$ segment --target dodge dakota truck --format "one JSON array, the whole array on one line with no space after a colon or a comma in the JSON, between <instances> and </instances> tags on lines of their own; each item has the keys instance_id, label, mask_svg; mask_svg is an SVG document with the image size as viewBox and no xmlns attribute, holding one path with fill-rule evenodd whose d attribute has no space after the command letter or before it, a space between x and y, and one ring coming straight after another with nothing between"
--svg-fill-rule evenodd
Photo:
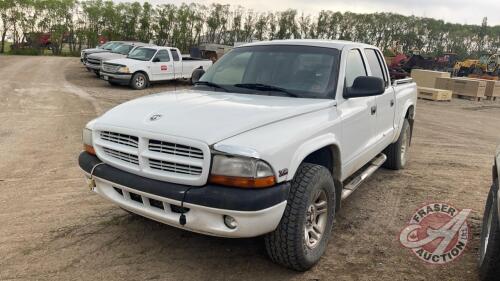
<instances>
[{"instance_id":1,"label":"dodge dakota truck","mask_svg":"<svg viewBox=\"0 0 500 281\"><path fill-rule=\"evenodd\" d=\"M126 56L137 48L147 46L155 46L149 44L138 42L125 42L127 43L120 44L114 47L108 52L101 52L88 55L85 64L87 68L92 70L100 78L100 74L102 63L103 62L115 59L128 57Z\"/></svg>"},{"instance_id":2,"label":"dodge dakota truck","mask_svg":"<svg viewBox=\"0 0 500 281\"><path fill-rule=\"evenodd\" d=\"M119 84L126 84L137 90L144 89L152 82L180 79L191 79L193 73L195 69L207 69L212 65L212 61L208 60L182 57L179 49L171 47L149 46L135 49L125 58L107 61L102 64L101 73L101 77L112 85Z\"/></svg>"},{"instance_id":3,"label":"dodge dakota truck","mask_svg":"<svg viewBox=\"0 0 500 281\"><path fill-rule=\"evenodd\" d=\"M500 275L500 206L499 202L500 198L499 188L500 184L500 145L496 150L492 173L492 185L488 194L483 219L479 255L479 270L480 280L484 281L491 280L498 280Z\"/></svg>"},{"instance_id":4,"label":"dodge dakota truck","mask_svg":"<svg viewBox=\"0 0 500 281\"><path fill-rule=\"evenodd\" d=\"M109 52L111 50L115 47L123 43L122 41L110 41L108 42L95 48L90 48L82 50L80 58L81 62L85 65L86 61L88 55L95 53L105 52Z\"/></svg>"},{"instance_id":5,"label":"dodge dakota truck","mask_svg":"<svg viewBox=\"0 0 500 281\"><path fill-rule=\"evenodd\" d=\"M335 215L343 201L358 188L362 182L382 166L396 170L406 167L416 111L417 91L412 79L391 82L383 54L374 46L351 42L311 40L285 40L253 43L234 48L206 71L198 69L193 89L145 96L122 104L89 122L83 130L83 151L79 157L79 165L84 172L91 190L128 211L179 228L209 235L234 238L263 236L268 254L274 262L299 271L307 270L317 263L324 252L331 235ZM130 61L118 60L113 63L127 65L132 73ZM148 61L155 57L152 51L144 60Z\"/></svg>"}]
</instances>

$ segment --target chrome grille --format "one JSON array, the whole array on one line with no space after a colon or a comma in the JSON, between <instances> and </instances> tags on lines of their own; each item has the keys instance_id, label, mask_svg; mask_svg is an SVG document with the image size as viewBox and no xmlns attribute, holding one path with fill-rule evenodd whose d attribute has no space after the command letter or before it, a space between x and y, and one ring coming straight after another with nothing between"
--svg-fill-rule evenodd
<instances>
[{"instance_id":1,"label":"chrome grille","mask_svg":"<svg viewBox=\"0 0 500 281\"><path fill-rule=\"evenodd\" d=\"M150 140L148 147L150 151L186 157L199 159L203 159L203 153L200 149L184 145L173 143L155 140Z\"/></svg>"},{"instance_id":2,"label":"chrome grille","mask_svg":"<svg viewBox=\"0 0 500 281\"><path fill-rule=\"evenodd\" d=\"M135 148L138 148L138 141L139 143L138 137L124 134L117 133L106 131L101 131L100 134L100 138L107 141L127 146Z\"/></svg>"},{"instance_id":3,"label":"chrome grille","mask_svg":"<svg viewBox=\"0 0 500 281\"><path fill-rule=\"evenodd\" d=\"M100 65L101 64L101 60L97 59L89 58L87 58L87 62L90 64L96 65Z\"/></svg>"},{"instance_id":4,"label":"chrome grille","mask_svg":"<svg viewBox=\"0 0 500 281\"><path fill-rule=\"evenodd\" d=\"M137 155L126 153L109 148L105 147L103 147L103 149L104 153L113 158L126 162L136 165L139 165L139 160Z\"/></svg>"},{"instance_id":5,"label":"chrome grille","mask_svg":"<svg viewBox=\"0 0 500 281\"><path fill-rule=\"evenodd\" d=\"M103 63L102 66L103 71L111 73L113 73L117 72L120 66L118 65L107 63Z\"/></svg>"},{"instance_id":6,"label":"chrome grille","mask_svg":"<svg viewBox=\"0 0 500 281\"><path fill-rule=\"evenodd\" d=\"M150 168L174 173L192 175L200 175L202 172L202 168L200 167L182 164L165 161L153 159L149 159L149 162Z\"/></svg>"}]
</instances>

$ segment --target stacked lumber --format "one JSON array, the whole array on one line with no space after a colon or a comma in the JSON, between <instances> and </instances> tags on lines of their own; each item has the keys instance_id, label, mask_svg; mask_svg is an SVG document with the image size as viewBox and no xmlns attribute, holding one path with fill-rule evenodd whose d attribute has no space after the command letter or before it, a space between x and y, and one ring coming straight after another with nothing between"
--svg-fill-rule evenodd
<instances>
[{"instance_id":1,"label":"stacked lumber","mask_svg":"<svg viewBox=\"0 0 500 281\"><path fill-rule=\"evenodd\" d=\"M446 72L431 71L427 70L417 69L413 69L411 73L411 76L416 83L418 87L435 88L436 79L439 78L450 78L450 73Z\"/></svg>"},{"instance_id":2,"label":"stacked lumber","mask_svg":"<svg viewBox=\"0 0 500 281\"><path fill-rule=\"evenodd\" d=\"M485 97L486 93L487 83L490 83L486 80L475 79L467 78L436 78L436 88L441 89L452 91L454 97L478 101Z\"/></svg>"},{"instance_id":3,"label":"stacked lumber","mask_svg":"<svg viewBox=\"0 0 500 281\"><path fill-rule=\"evenodd\" d=\"M450 79L450 73L444 72L433 71L417 69L411 71L411 76L416 83L418 87L418 98L436 101L450 101L452 97L452 92L446 89L439 89L436 87L437 79Z\"/></svg>"}]
</instances>

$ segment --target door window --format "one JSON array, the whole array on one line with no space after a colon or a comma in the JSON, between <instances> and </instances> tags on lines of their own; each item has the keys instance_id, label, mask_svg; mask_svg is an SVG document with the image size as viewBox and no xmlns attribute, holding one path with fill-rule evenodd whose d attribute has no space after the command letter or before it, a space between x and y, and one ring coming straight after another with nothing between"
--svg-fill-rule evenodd
<instances>
[{"instance_id":1,"label":"door window","mask_svg":"<svg viewBox=\"0 0 500 281\"><path fill-rule=\"evenodd\" d=\"M157 52L156 58L160 59L159 60L159 62L166 62L170 61L170 58L168 53L167 50L161 50Z\"/></svg>"},{"instance_id":2,"label":"door window","mask_svg":"<svg viewBox=\"0 0 500 281\"><path fill-rule=\"evenodd\" d=\"M352 87L354 80L358 77L363 76L367 76L367 75L363 59L359 50L351 50L348 55L346 69L346 87Z\"/></svg>"},{"instance_id":3,"label":"door window","mask_svg":"<svg viewBox=\"0 0 500 281\"><path fill-rule=\"evenodd\" d=\"M388 83L388 81L387 81L382 61L380 60L376 50L372 49L365 49L365 56L366 54L368 64L371 70L372 76L378 77L384 80L386 87Z\"/></svg>"},{"instance_id":4,"label":"door window","mask_svg":"<svg viewBox=\"0 0 500 281\"><path fill-rule=\"evenodd\" d=\"M180 57L177 50L175 49L171 49L172 57L173 57L173 61L180 61Z\"/></svg>"}]
</instances>

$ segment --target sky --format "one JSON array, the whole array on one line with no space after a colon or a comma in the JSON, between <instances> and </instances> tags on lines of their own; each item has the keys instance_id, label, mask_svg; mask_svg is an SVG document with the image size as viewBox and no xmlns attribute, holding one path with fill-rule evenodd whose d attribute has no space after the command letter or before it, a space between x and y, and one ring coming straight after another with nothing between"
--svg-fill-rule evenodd
<instances>
[{"instance_id":1,"label":"sky","mask_svg":"<svg viewBox=\"0 0 500 281\"><path fill-rule=\"evenodd\" d=\"M449 22L465 24L481 24L483 17L488 17L488 25L500 25L500 0L389 0L284 0L175 0L148 0L152 4L164 4L169 3L176 4L196 2L202 4L216 3L238 5L260 12L267 11L279 11L291 8L307 14L316 15L320 10L347 11L362 13L385 12L392 12L407 15L411 15L436 18ZM117 2L129 2L134 0L114 0ZM145 2L145 0L137 0L140 2Z\"/></svg>"}]
</instances>

